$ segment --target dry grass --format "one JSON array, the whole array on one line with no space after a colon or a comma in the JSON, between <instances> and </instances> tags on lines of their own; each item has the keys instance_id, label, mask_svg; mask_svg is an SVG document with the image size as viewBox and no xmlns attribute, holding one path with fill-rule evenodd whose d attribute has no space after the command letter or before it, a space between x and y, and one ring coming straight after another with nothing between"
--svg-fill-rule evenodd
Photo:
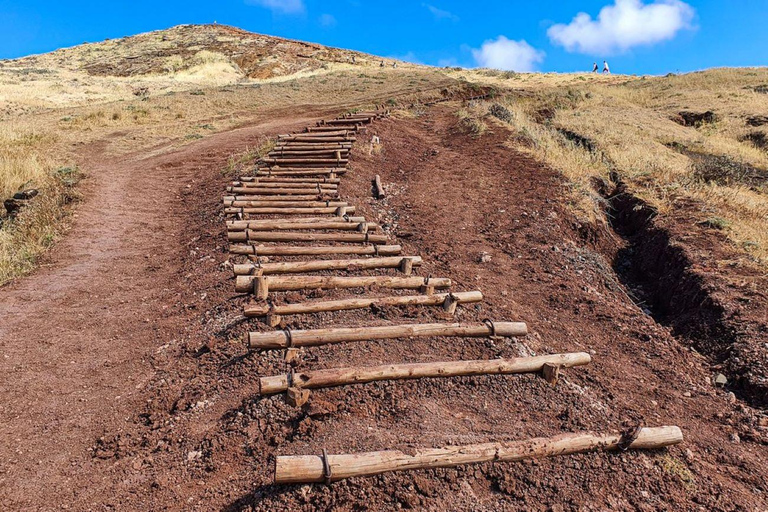
<instances>
[{"instance_id":1,"label":"dry grass","mask_svg":"<svg viewBox=\"0 0 768 512\"><path fill-rule=\"evenodd\" d=\"M510 121L517 140L510 141L561 172L572 186L571 199L580 215L591 221L601 218L601 198L591 186L594 178L610 181L611 171L615 171L634 193L664 213L672 213L677 198L694 199L701 204L701 221L715 217L723 220L721 228L737 248L763 264L768 264L768 182L761 177L768 176L768 153L751 142L747 135L756 131L745 122L749 116L768 113L768 95L756 92L754 88L768 83L768 69L716 70L679 76L657 77L629 77L586 75L514 75L507 77L480 72L461 71L461 78L508 89L503 98L476 104L473 108L475 118L487 118L488 106L499 101L514 114ZM712 161L709 166L730 162L734 167L753 170L751 181L702 179L701 158ZM717 121L696 127L679 125L679 113L685 111L701 113L712 110L716 115Z\"/></svg>"}]
</instances>

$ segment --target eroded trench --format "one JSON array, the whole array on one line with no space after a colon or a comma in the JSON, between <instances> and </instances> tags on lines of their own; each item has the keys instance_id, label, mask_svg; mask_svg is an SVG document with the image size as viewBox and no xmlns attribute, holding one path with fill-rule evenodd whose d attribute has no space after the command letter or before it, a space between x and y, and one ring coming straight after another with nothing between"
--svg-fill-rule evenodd
<instances>
[{"instance_id":1,"label":"eroded trench","mask_svg":"<svg viewBox=\"0 0 768 512\"><path fill-rule=\"evenodd\" d=\"M630 192L617 174L612 172L611 183L602 181L594 186L606 201L606 216L613 231L624 242L617 245L610 256L615 273L638 305L658 323L671 328L674 335L707 357L711 364L720 365L727 361L738 338L736 327L727 320L727 312L709 290L704 278L693 270L693 261L683 246L675 242L670 232L658 223L656 210ZM729 388L741 398L753 405L765 406L767 399L759 390L753 390L733 374L728 376Z\"/></svg>"}]
</instances>

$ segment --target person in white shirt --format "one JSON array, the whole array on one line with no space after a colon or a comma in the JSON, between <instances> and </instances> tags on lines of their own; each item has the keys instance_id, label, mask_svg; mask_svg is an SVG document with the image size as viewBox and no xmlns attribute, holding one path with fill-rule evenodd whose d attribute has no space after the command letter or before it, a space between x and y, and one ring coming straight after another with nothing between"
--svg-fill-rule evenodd
<instances>
[{"instance_id":1,"label":"person in white shirt","mask_svg":"<svg viewBox=\"0 0 768 512\"><path fill-rule=\"evenodd\" d=\"M610 74L611 73L607 61L604 61L603 72L604 73Z\"/></svg>"}]
</instances>

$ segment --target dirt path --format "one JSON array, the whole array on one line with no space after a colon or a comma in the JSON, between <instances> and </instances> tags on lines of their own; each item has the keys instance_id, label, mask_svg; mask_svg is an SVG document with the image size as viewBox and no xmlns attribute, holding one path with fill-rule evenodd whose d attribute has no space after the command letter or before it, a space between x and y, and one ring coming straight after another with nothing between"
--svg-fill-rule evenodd
<instances>
[{"instance_id":1,"label":"dirt path","mask_svg":"<svg viewBox=\"0 0 768 512\"><path fill-rule=\"evenodd\" d=\"M30 507L56 508L58 504L89 501L89 497L105 490L91 477L99 472L90 456L96 440L106 432L118 433L130 427L143 404L143 389L156 372L149 356L185 331L189 319L168 313L179 298L175 293L184 249L178 240L187 238L181 231L187 189L182 180L199 181L197 174L222 169L230 155L252 146L257 135L270 134L293 122L277 113L269 121L215 136L171 152L158 147L153 157L145 158L146 152L119 158L104 158L109 139L85 149L81 165L89 176L84 186L84 200L77 210L71 231L55 248L41 270L0 290L0 485L0 508L12 510Z\"/></svg>"}]
</instances>

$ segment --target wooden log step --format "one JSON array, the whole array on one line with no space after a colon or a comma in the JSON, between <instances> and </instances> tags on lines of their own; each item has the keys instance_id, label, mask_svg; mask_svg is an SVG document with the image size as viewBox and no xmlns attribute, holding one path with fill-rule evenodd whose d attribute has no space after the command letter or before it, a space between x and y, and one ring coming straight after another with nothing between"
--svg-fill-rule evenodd
<instances>
[{"instance_id":1,"label":"wooden log step","mask_svg":"<svg viewBox=\"0 0 768 512\"><path fill-rule=\"evenodd\" d=\"M410 263L411 268L422 264L422 258L418 256L398 256L394 257L384 257L349 259L327 260L317 260L293 262L285 262L265 263L258 266L250 264L234 265L234 275L248 275L259 274L264 275L311 272L329 270L366 270L384 268L404 268L407 259Z\"/></svg>"},{"instance_id":2,"label":"wooden log step","mask_svg":"<svg viewBox=\"0 0 768 512\"><path fill-rule=\"evenodd\" d=\"M288 166L305 168L306 167L324 168L330 165L345 166L348 164L348 159L324 158L264 158L261 162L271 168L278 167Z\"/></svg>"},{"instance_id":3,"label":"wooden log step","mask_svg":"<svg viewBox=\"0 0 768 512\"><path fill-rule=\"evenodd\" d=\"M285 392L290 386L305 389L314 389L387 380L405 380L425 378L488 375L505 375L541 372L545 364L566 368L590 364L591 355L581 352L506 359L457 361L383 365L369 367L339 368L301 372L291 376L286 374L259 378L261 396Z\"/></svg>"},{"instance_id":4,"label":"wooden log step","mask_svg":"<svg viewBox=\"0 0 768 512\"><path fill-rule=\"evenodd\" d=\"M427 292L431 290L449 288L452 284L450 279L441 278L404 277L394 276L237 276L235 282L235 288L238 293L253 293L260 299L265 299L270 291L291 291L317 289L335 289L362 288L372 286L393 289L418 289Z\"/></svg>"},{"instance_id":5,"label":"wooden log step","mask_svg":"<svg viewBox=\"0 0 768 512\"><path fill-rule=\"evenodd\" d=\"M341 157L348 158L349 149L321 149L303 150L281 149L276 149L269 152L267 156L274 157L289 157L293 158L302 157L331 157L340 159Z\"/></svg>"},{"instance_id":6,"label":"wooden log step","mask_svg":"<svg viewBox=\"0 0 768 512\"><path fill-rule=\"evenodd\" d=\"M255 189L266 188L297 188L309 190L336 190L338 187L338 183L306 182L289 182L282 181L278 182L237 182L239 185L229 185L228 190L246 189L250 192Z\"/></svg>"},{"instance_id":7,"label":"wooden log step","mask_svg":"<svg viewBox=\"0 0 768 512\"><path fill-rule=\"evenodd\" d=\"M455 467L460 465L490 462L509 462L597 451L660 449L683 442L683 434L678 426L657 427L644 427L628 435L624 433L596 434L589 432L563 434L552 437L542 437L525 440L451 446L445 448L420 450L406 454L398 450L394 450L338 455L277 456L275 466L275 484L289 484L331 482L353 477L370 476L393 471Z\"/></svg>"},{"instance_id":8,"label":"wooden log step","mask_svg":"<svg viewBox=\"0 0 768 512\"><path fill-rule=\"evenodd\" d=\"M301 168L293 167L291 168L258 168L255 173L258 177L267 176L265 177L276 176L308 176L325 175L334 178L338 175L342 175L346 173L348 169L339 167L331 168Z\"/></svg>"},{"instance_id":9,"label":"wooden log step","mask_svg":"<svg viewBox=\"0 0 768 512\"><path fill-rule=\"evenodd\" d=\"M314 217L275 219L243 220L233 221L226 221L227 231L243 231L247 229L258 229L263 226L268 226L277 222L306 223L323 223L331 221L339 222L343 221L351 223L361 223L366 222L365 217L350 217L348 216L337 219L326 217Z\"/></svg>"},{"instance_id":10,"label":"wooden log step","mask_svg":"<svg viewBox=\"0 0 768 512\"><path fill-rule=\"evenodd\" d=\"M385 244L388 240L388 236L366 233L313 233L291 232L264 232L249 230L245 232L248 240L253 241L285 242L296 241L308 242L325 241L352 243L377 244Z\"/></svg>"},{"instance_id":11,"label":"wooden log step","mask_svg":"<svg viewBox=\"0 0 768 512\"><path fill-rule=\"evenodd\" d=\"M338 184L341 182L341 178L313 177L260 177L248 176L246 177L240 177L238 181L231 182L231 186L257 186L260 184L290 184Z\"/></svg>"},{"instance_id":12,"label":"wooden log step","mask_svg":"<svg viewBox=\"0 0 768 512\"><path fill-rule=\"evenodd\" d=\"M248 201L237 203L244 203L234 206L231 203L227 206L240 208L259 208L263 207L274 208L306 208L331 207L335 208L347 206L348 203L341 201L318 201L316 197L314 200L297 199L293 196L290 200L282 199L276 200L272 199L268 200Z\"/></svg>"},{"instance_id":13,"label":"wooden log step","mask_svg":"<svg viewBox=\"0 0 768 512\"><path fill-rule=\"evenodd\" d=\"M324 124L329 125L341 125L353 123L365 123L370 122L370 118L344 118L340 119L334 119L323 121Z\"/></svg>"},{"instance_id":14,"label":"wooden log step","mask_svg":"<svg viewBox=\"0 0 768 512\"><path fill-rule=\"evenodd\" d=\"M330 207L289 207L284 204L279 206L271 207L263 205L247 207L242 206L225 208L224 213L230 215L248 214L271 215L309 215L328 214L340 216L355 213L356 206L333 206L332 202Z\"/></svg>"},{"instance_id":15,"label":"wooden log step","mask_svg":"<svg viewBox=\"0 0 768 512\"><path fill-rule=\"evenodd\" d=\"M416 337L482 337L499 336L514 337L527 335L527 324L520 322L487 322L478 324L444 323L391 325L367 327L317 329L309 330L295 330L290 332L290 340L286 331L263 332L249 332L248 341L250 349L272 349L285 348L289 346L316 346L336 343Z\"/></svg>"},{"instance_id":16,"label":"wooden log step","mask_svg":"<svg viewBox=\"0 0 768 512\"><path fill-rule=\"evenodd\" d=\"M338 126L324 126L306 127L306 133L328 132L338 135L346 135L357 131L357 126L351 124L351 128L347 128L340 130Z\"/></svg>"},{"instance_id":17,"label":"wooden log step","mask_svg":"<svg viewBox=\"0 0 768 512\"><path fill-rule=\"evenodd\" d=\"M338 222L329 221L324 223L304 223L276 222L271 225L262 225L242 231L228 231L228 241L233 242L266 241L286 241L279 237L273 238L281 233L274 233L282 230L288 231L293 230L322 230L355 231L361 234L367 234L369 230L374 230L378 228L378 224L365 222L353 223L342 220ZM329 235L328 238L320 238L320 240L328 240L344 242L351 242L365 241L367 238L357 236L353 237L346 234L326 233L296 233L307 237L286 239L289 241L316 241L320 235ZM370 235L374 238L379 235ZM380 237L374 240L381 241Z\"/></svg>"},{"instance_id":18,"label":"wooden log step","mask_svg":"<svg viewBox=\"0 0 768 512\"><path fill-rule=\"evenodd\" d=\"M334 127L333 130L316 132L300 132L278 135L278 142L285 141L289 141L296 138L317 138L321 139L338 138L345 138L344 142L348 142L350 138L354 138L358 127L353 124L348 127Z\"/></svg>"},{"instance_id":19,"label":"wooden log step","mask_svg":"<svg viewBox=\"0 0 768 512\"><path fill-rule=\"evenodd\" d=\"M300 142L304 143L313 142L323 143L334 142L350 143L356 141L356 137L350 136L328 136L327 134L317 133L312 134L298 135L290 135L280 138L280 142Z\"/></svg>"},{"instance_id":20,"label":"wooden log step","mask_svg":"<svg viewBox=\"0 0 768 512\"><path fill-rule=\"evenodd\" d=\"M346 149L348 150L352 148L352 143L340 142L301 142L287 141L285 142L279 142L273 149L278 150L282 149L299 150L306 149L310 150L321 149Z\"/></svg>"},{"instance_id":21,"label":"wooden log step","mask_svg":"<svg viewBox=\"0 0 768 512\"><path fill-rule=\"evenodd\" d=\"M307 256L330 255L376 255L387 256L400 254L402 248L398 245L343 246L290 246L234 245L229 248L231 253L257 257L262 256Z\"/></svg>"},{"instance_id":22,"label":"wooden log step","mask_svg":"<svg viewBox=\"0 0 768 512\"><path fill-rule=\"evenodd\" d=\"M298 195L294 196L241 196L244 197L258 197L258 199L232 200L225 197L222 202L223 205L229 207L246 207L269 206L275 207L280 206L285 206L285 203L294 202L303 203L302 206L305 206L316 203L320 203L324 206L328 206L337 203L342 203L336 198L331 198L327 196L315 195Z\"/></svg>"},{"instance_id":23,"label":"wooden log step","mask_svg":"<svg viewBox=\"0 0 768 512\"><path fill-rule=\"evenodd\" d=\"M374 306L401 306L405 305L426 306L443 306L444 310L453 313L458 304L481 302L483 298L482 293L477 291L446 294L374 297L353 298L329 301L309 301L295 304L279 305L257 304L245 306L243 314L247 317L267 317L271 326L278 325L280 316L349 310L364 309Z\"/></svg>"},{"instance_id":24,"label":"wooden log step","mask_svg":"<svg viewBox=\"0 0 768 512\"><path fill-rule=\"evenodd\" d=\"M310 194L323 195L333 195L338 196L337 186L333 185L325 188L312 187L300 188L292 188L288 189L284 188L267 188L245 187L227 187L227 193L231 195L244 196L277 195L281 193L269 194L271 193L264 194L264 190L291 190L288 193L282 192L282 194L289 195L306 195ZM277 184L285 188L287 184Z\"/></svg>"},{"instance_id":25,"label":"wooden log step","mask_svg":"<svg viewBox=\"0 0 768 512\"><path fill-rule=\"evenodd\" d=\"M317 194L334 195L338 194L337 188L322 188L317 186L315 187L282 187L278 188L262 187L246 187L246 194L251 195L296 195Z\"/></svg>"}]
</instances>

